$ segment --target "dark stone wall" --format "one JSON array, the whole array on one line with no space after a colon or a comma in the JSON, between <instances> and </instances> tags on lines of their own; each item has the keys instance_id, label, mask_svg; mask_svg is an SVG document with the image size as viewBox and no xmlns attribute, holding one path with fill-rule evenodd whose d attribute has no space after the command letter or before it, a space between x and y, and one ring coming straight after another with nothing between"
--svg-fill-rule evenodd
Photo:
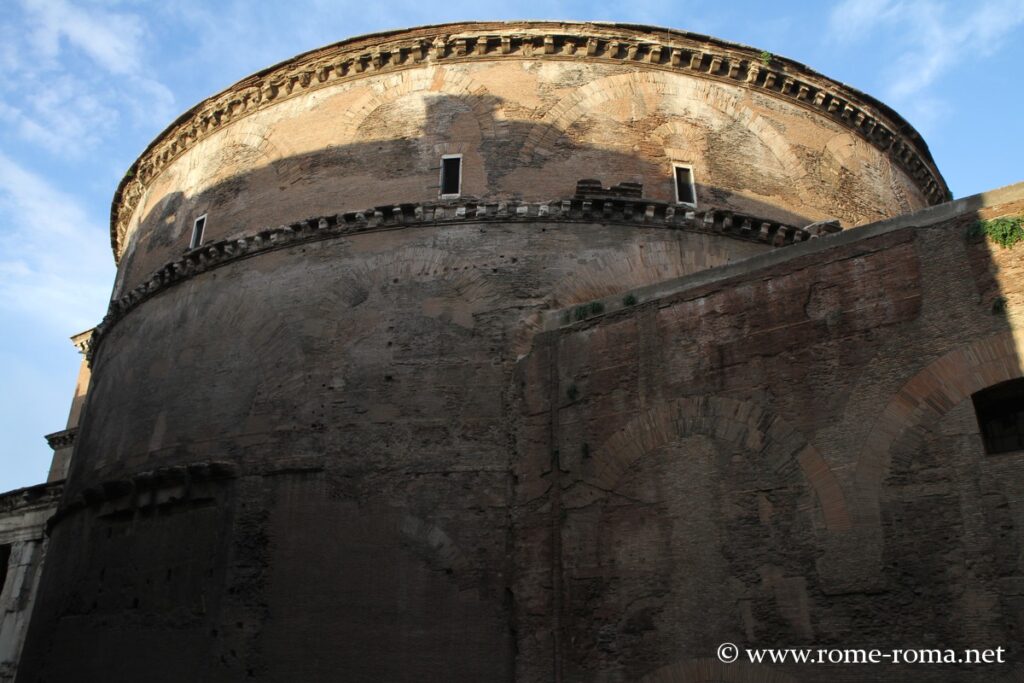
<instances>
[{"instance_id":1,"label":"dark stone wall","mask_svg":"<svg viewBox=\"0 0 1024 683\"><path fill-rule=\"evenodd\" d=\"M706 274L636 292L639 302L594 319L545 331L521 366L523 386L514 514L519 565L532 570L517 576L516 599L521 626L519 680L551 680L550 659L560 662L563 681L733 681L1009 681L1023 670L1020 604L1023 452L986 456L970 395L984 387L1022 376L1018 301L1024 298L1020 253L966 235L978 218L1020 213L1024 205L1018 189L991 197L849 232ZM715 661L717 644L728 641L744 647L1005 648L1007 664L983 666L728 666ZM538 561L550 562L547 584L531 569ZM545 630L557 632L541 643L525 635ZM537 559L532 550L542 544L553 551ZM999 296L1008 302L1008 313L993 305Z\"/></svg>"},{"instance_id":2,"label":"dark stone wall","mask_svg":"<svg viewBox=\"0 0 1024 683\"><path fill-rule=\"evenodd\" d=\"M706 269L771 249L766 245L695 232L633 225L490 223L381 230L298 244L233 261L181 281L135 307L107 331L93 358L93 376L62 508L54 522L48 566L21 671L21 680L325 680L390 681L514 679L516 645L510 520L517 413L516 360L528 351L543 310Z\"/></svg>"},{"instance_id":3,"label":"dark stone wall","mask_svg":"<svg viewBox=\"0 0 1024 683\"><path fill-rule=\"evenodd\" d=\"M462 680L569 681L862 681L866 667L723 665L713 659L722 640L746 646L1004 648L1010 665L870 667L872 681L1010 681L1020 670L1024 453L985 456L970 396L984 387L1022 376L1020 357L1024 280L1019 253L966 235L976 219L1024 211L1024 191L1019 187L781 249L700 232L611 223L474 222L373 230L293 243L222 262L164 286L108 326L94 351L92 382L61 507L51 523L48 556L18 675L20 681Z\"/></svg>"}]
</instances>

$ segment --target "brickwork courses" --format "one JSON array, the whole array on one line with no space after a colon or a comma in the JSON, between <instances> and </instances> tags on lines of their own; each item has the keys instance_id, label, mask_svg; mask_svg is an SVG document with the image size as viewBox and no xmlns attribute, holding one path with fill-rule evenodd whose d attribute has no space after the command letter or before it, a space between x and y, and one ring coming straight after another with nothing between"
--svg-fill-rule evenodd
<instances>
[{"instance_id":1,"label":"brickwork courses","mask_svg":"<svg viewBox=\"0 0 1024 683\"><path fill-rule=\"evenodd\" d=\"M1021 375L1022 247L1000 248L973 229L979 220L1024 213L1024 186L953 201L920 136L886 105L789 60L698 34L613 24L513 22L451 24L364 36L309 52L253 75L187 111L155 140L125 175L111 205L111 244L118 271L108 312L91 333L75 338L86 359L67 429L49 436L56 451L45 515L32 526L48 543L30 613L15 619L17 680L687 681L1014 681L1024 674L1020 642L1021 452L986 455L972 396ZM724 640L752 647L1006 647L1010 663L997 666L810 666L720 662L715 649ZM441 180L446 159L459 175Z\"/></svg>"}]
</instances>

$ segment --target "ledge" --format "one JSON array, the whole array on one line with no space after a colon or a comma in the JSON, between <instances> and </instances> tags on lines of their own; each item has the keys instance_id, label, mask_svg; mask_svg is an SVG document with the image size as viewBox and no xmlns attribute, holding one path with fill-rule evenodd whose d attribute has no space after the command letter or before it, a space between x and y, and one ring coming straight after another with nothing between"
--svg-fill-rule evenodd
<instances>
[{"instance_id":1,"label":"ledge","mask_svg":"<svg viewBox=\"0 0 1024 683\"><path fill-rule=\"evenodd\" d=\"M104 517L121 518L132 516L137 509L160 507L164 509L185 507L196 504L205 504L216 498L214 486L237 477L236 472L231 462L207 461L178 466L172 466L138 473L128 478L107 480L73 495L61 505L47 521L46 530L48 534L63 519L74 513L91 508Z\"/></svg>"},{"instance_id":2,"label":"ledge","mask_svg":"<svg viewBox=\"0 0 1024 683\"><path fill-rule=\"evenodd\" d=\"M93 329L92 328L76 334L70 337L72 343L80 353L84 355L87 354L90 346Z\"/></svg>"},{"instance_id":3,"label":"ledge","mask_svg":"<svg viewBox=\"0 0 1024 683\"><path fill-rule=\"evenodd\" d=\"M377 207L363 211L312 218L238 238L215 241L188 251L180 258L168 263L135 288L111 302L103 321L93 329L86 357L90 363L109 329L141 303L177 283L227 263L298 243L323 240L354 233L466 222L590 223L598 222L692 231L763 243L778 247L801 242L838 230L838 225L819 223L800 228L729 211L713 209L694 211L668 203L649 200L615 197L576 198L543 203L462 201L428 204L405 204Z\"/></svg>"},{"instance_id":4,"label":"ledge","mask_svg":"<svg viewBox=\"0 0 1024 683\"><path fill-rule=\"evenodd\" d=\"M686 292L724 283L734 278L778 265L790 260L906 229L922 229L948 222L960 217L972 215L986 208L1024 201L1024 182L959 199L912 213L849 229L830 235L826 239L798 245L783 252L773 251L756 255L743 260L673 279L562 309L545 312L541 324L541 332L551 332L591 324L607 315L613 315L671 297L684 296ZM627 298L633 301L629 304L624 303Z\"/></svg>"},{"instance_id":5,"label":"ledge","mask_svg":"<svg viewBox=\"0 0 1024 683\"><path fill-rule=\"evenodd\" d=\"M55 451L73 445L78 429L77 427L67 429L49 434L44 437L47 441L48 445Z\"/></svg>"},{"instance_id":6,"label":"ledge","mask_svg":"<svg viewBox=\"0 0 1024 683\"><path fill-rule=\"evenodd\" d=\"M703 35L638 25L523 22L459 23L388 32L355 38L302 54L251 76L189 109L158 136L128 170L116 190L111 207L111 244L116 262L120 260L128 222L150 181L174 160L200 140L246 115L308 91L383 72L406 69L433 63L509 59L545 59L627 63L633 67L677 72L756 90L804 107L848 128L891 157L915 181L933 206L950 198L949 191L920 135L900 115L876 99L817 73L800 63Z\"/></svg>"},{"instance_id":7,"label":"ledge","mask_svg":"<svg viewBox=\"0 0 1024 683\"><path fill-rule=\"evenodd\" d=\"M13 512L34 508L39 508L51 506L55 508L63 491L64 481L62 480L17 489L6 492L0 494L0 514L9 514Z\"/></svg>"}]
</instances>

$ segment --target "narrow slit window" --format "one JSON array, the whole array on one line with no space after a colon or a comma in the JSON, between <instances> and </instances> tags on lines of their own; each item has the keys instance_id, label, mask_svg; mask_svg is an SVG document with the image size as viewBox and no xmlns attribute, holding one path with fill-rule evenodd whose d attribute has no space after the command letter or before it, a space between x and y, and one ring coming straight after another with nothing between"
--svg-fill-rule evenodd
<instances>
[{"instance_id":1,"label":"narrow slit window","mask_svg":"<svg viewBox=\"0 0 1024 683\"><path fill-rule=\"evenodd\" d=\"M202 244L204 235L206 219L206 214L203 215L195 220L189 249L194 249Z\"/></svg>"},{"instance_id":2,"label":"narrow slit window","mask_svg":"<svg viewBox=\"0 0 1024 683\"><path fill-rule=\"evenodd\" d=\"M972 398L978 423L982 436L986 453L992 455L1017 451L1024 451L1024 379L1016 379L997 384L973 394Z\"/></svg>"},{"instance_id":3,"label":"narrow slit window","mask_svg":"<svg viewBox=\"0 0 1024 683\"><path fill-rule=\"evenodd\" d=\"M696 198L693 171L691 167L679 165L674 166L676 197L677 203L683 203L696 206Z\"/></svg>"},{"instance_id":4,"label":"narrow slit window","mask_svg":"<svg viewBox=\"0 0 1024 683\"><path fill-rule=\"evenodd\" d=\"M5 544L0 546L0 593L5 586L11 554L11 544Z\"/></svg>"},{"instance_id":5,"label":"narrow slit window","mask_svg":"<svg viewBox=\"0 0 1024 683\"><path fill-rule=\"evenodd\" d=\"M440 185L442 198L454 198L459 196L461 192L461 155L444 155L441 161L441 178Z\"/></svg>"}]
</instances>

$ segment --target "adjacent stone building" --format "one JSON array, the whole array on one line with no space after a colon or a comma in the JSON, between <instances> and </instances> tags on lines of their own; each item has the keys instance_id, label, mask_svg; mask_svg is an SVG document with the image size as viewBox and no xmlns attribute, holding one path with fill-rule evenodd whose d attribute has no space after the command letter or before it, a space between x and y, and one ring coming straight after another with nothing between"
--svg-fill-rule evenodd
<instances>
[{"instance_id":1,"label":"adjacent stone building","mask_svg":"<svg viewBox=\"0 0 1024 683\"><path fill-rule=\"evenodd\" d=\"M1024 675L1019 640L1024 621L1022 317L1024 294L1020 251L986 239L983 221L1024 213L1024 186L954 201L917 132L886 105L789 60L705 36L633 25L516 22L451 24L371 35L315 50L251 76L185 113L156 139L126 174L111 206L111 240L118 271L110 309L87 346L92 375L73 450L60 501L47 524L49 544L17 680L686 681L1015 681ZM723 641L746 647L1005 649L1003 664L841 665L722 663L715 655Z\"/></svg>"}]
</instances>

